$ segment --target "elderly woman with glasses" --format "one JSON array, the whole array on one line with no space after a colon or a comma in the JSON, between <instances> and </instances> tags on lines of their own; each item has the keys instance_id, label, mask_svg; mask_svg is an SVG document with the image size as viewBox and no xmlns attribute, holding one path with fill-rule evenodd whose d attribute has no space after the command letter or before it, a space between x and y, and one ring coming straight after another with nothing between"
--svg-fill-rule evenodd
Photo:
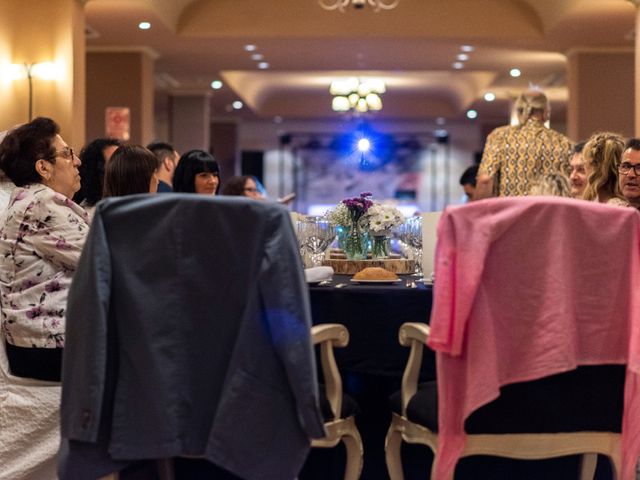
<instances>
[{"instance_id":1,"label":"elderly woman with glasses","mask_svg":"<svg viewBox=\"0 0 640 480\"><path fill-rule=\"evenodd\" d=\"M0 296L2 307L1 325L10 369L15 376L59 381L62 356L65 340L65 317L67 294L89 227L86 212L71 200L80 187L79 159L59 134L59 127L52 119L37 118L10 131L0 145L0 167L16 186L11 196L8 208L0 217Z\"/></svg>"}]
</instances>

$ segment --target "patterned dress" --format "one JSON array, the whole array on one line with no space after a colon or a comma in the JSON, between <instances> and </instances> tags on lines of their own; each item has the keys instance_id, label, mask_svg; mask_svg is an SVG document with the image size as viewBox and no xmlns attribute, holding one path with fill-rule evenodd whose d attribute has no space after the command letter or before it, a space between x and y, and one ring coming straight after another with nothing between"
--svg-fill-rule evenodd
<instances>
[{"instance_id":1,"label":"patterned dress","mask_svg":"<svg viewBox=\"0 0 640 480\"><path fill-rule=\"evenodd\" d=\"M552 173L561 173L568 176L570 172L569 162L573 152L570 140L563 135L546 127L538 120L531 118L523 125L517 126L505 126L497 128L488 135L478 174L487 174L497 179L498 196L516 196L528 194L531 182L536 180L541 175Z\"/></svg>"},{"instance_id":2,"label":"patterned dress","mask_svg":"<svg viewBox=\"0 0 640 480\"><path fill-rule=\"evenodd\" d=\"M0 220L0 296L2 304L2 330L7 342L18 347L63 348L65 336L65 313L68 290L89 228L87 215L82 208L66 197L41 184L34 184L25 187L15 188L11 196L8 208Z\"/></svg>"}]
</instances>

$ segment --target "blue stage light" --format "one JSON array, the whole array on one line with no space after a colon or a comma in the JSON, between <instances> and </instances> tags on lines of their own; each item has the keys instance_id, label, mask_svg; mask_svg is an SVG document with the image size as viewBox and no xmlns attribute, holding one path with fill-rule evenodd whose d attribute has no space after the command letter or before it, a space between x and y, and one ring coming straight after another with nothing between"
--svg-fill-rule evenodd
<instances>
[{"instance_id":1,"label":"blue stage light","mask_svg":"<svg viewBox=\"0 0 640 480\"><path fill-rule=\"evenodd\" d=\"M359 151L363 153L370 151L371 145L370 141L366 138L360 138L358 141L357 146Z\"/></svg>"}]
</instances>

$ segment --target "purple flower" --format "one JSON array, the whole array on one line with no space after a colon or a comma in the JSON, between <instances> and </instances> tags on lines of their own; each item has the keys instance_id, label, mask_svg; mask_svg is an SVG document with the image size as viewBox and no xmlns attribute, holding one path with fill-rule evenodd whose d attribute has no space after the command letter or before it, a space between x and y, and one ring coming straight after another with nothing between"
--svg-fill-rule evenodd
<instances>
[{"instance_id":1,"label":"purple flower","mask_svg":"<svg viewBox=\"0 0 640 480\"><path fill-rule=\"evenodd\" d=\"M49 283L45 285L45 291L49 293L55 292L60 290L62 288L57 280L54 280Z\"/></svg>"},{"instance_id":2,"label":"purple flower","mask_svg":"<svg viewBox=\"0 0 640 480\"><path fill-rule=\"evenodd\" d=\"M42 311L40 307L34 307L29 310L26 313L27 318L32 319L33 319L41 315L42 313Z\"/></svg>"},{"instance_id":3,"label":"purple flower","mask_svg":"<svg viewBox=\"0 0 640 480\"><path fill-rule=\"evenodd\" d=\"M56 241L56 248L59 250L70 250L71 248L71 246L67 243L65 239L60 239Z\"/></svg>"}]
</instances>

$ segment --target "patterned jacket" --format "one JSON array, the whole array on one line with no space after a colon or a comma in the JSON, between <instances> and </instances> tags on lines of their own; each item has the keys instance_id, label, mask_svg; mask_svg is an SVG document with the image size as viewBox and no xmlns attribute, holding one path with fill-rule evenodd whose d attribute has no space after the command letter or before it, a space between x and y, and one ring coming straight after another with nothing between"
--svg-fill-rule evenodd
<instances>
[{"instance_id":1,"label":"patterned jacket","mask_svg":"<svg viewBox=\"0 0 640 480\"><path fill-rule=\"evenodd\" d=\"M516 196L528 194L531 182L536 180L539 176L551 173L561 173L568 176L570 172L569 160L572 154L572 145L569 139L563 135L551 129L547 128L538 120L531 118L524 125L499 127L492 131L487 139L482 160L479 169L479 174L486 174L494 177L497 184L497 191L499 196Z\"/></svg>"}]
</instances>

